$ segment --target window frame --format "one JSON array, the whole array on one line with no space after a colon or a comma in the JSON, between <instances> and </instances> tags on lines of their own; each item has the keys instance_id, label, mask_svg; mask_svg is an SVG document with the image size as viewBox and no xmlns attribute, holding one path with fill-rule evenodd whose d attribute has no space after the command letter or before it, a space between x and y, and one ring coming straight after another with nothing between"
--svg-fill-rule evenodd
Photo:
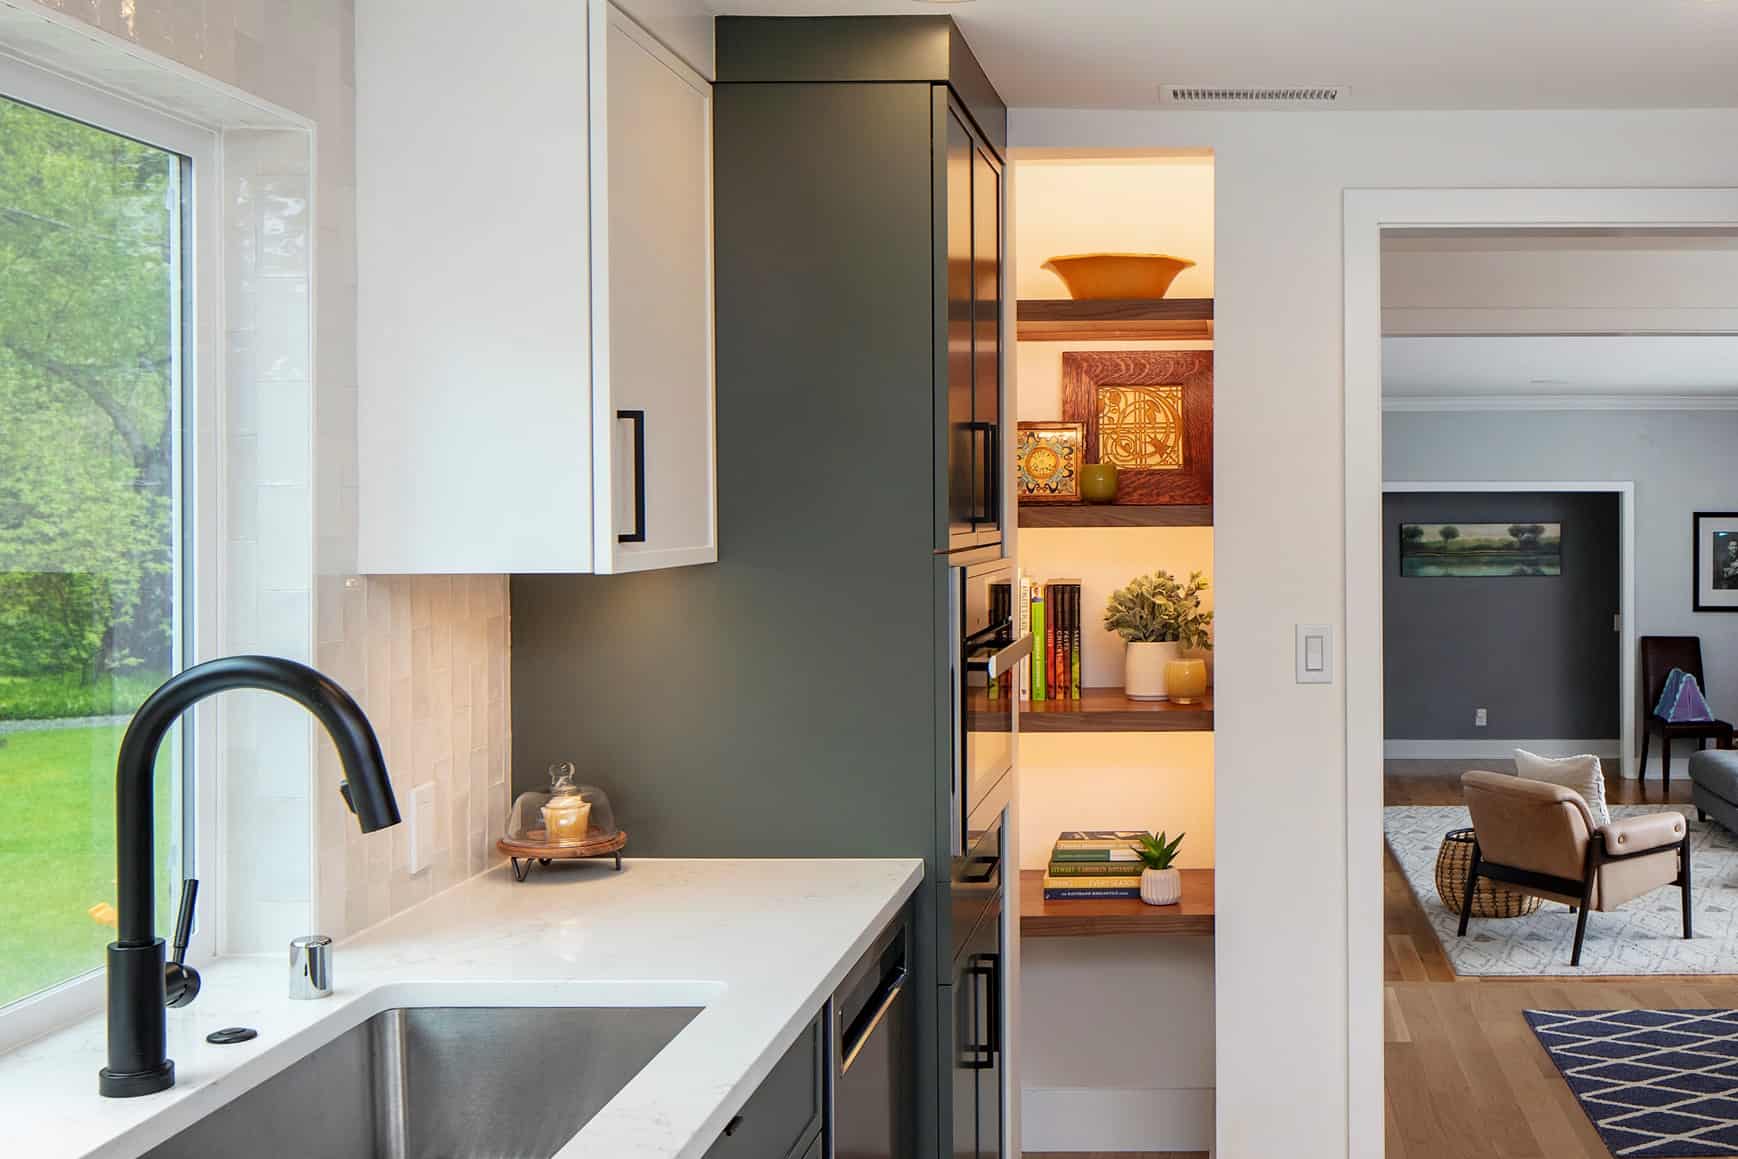
<instances>
[{"instance_id":1,"label":"window frame","mask_svg":"<svg viewBox=\"0 0 1738 1159\"><path fill-rule=\"evenodd\" d=\"M175 648L182 668L221 654L223 604L221 554L224 531L224 445L221 264L221 153L219 132L172 116L86 82L44 70L0 53L0 95L184 157L182 168L180 343L180 421L174 424L181 496L175 551ZM182 875L200 878L198 917L187 960L202 964L213 958L224 904L223 853L217 832L220 740L216 712L194 712L182 765L181 832L191 836L191 857L183 857ZM0 1008L0 1052L100 1011L104 1003L104 967L99 961L90 970ZM166 937L173 913L157 915L158 935Z\"/></svg>"}]
</instances>

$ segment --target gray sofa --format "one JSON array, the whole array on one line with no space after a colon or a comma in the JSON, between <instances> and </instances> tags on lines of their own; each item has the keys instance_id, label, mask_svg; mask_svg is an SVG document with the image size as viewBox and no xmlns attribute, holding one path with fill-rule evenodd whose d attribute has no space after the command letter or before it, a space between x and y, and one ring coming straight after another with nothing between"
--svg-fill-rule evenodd
<instances>
[{"instance_id":1,"label":"gray sofa","mask_svg":"<svg viewBox=\"0 0 1738 1159\"><path fill-rule=\"evenodd\" d=\"M1701 820L1713 819L1730 832L1738 833L1738 750L1715 749L1695 752L1689 758L1689 774L1692 784L1692 799Z\"/></svg>"}]
</instances>

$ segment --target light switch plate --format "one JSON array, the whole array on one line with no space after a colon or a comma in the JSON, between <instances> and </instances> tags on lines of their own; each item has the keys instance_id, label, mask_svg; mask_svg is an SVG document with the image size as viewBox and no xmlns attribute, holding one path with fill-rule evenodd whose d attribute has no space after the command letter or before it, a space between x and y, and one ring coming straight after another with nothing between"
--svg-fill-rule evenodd
<instances>
[{"instance_id":1,"label":"light switch plate","mask_svg":"<svg viewBox=\"0 0 1738 1159\"><path fill-rule=\"evenodd\" d=\"M1333 680L1333 667L1332 626L1324 624L1298 624L1296 628L1296 681L1301 684L1330 684Z\"/></svg>"},{"instance_id":2,"label":"light switch plate","mask_svg":"<svg viewBox=\"0 0 1738 1159\"><path fill-rule=\"evenodd\" d=\"M429 867L433 860L435 843L435 785L431 783L415 787L411 795L409 855L410 859L409 872L414 875Z\"/></svg>"}]
</instances>

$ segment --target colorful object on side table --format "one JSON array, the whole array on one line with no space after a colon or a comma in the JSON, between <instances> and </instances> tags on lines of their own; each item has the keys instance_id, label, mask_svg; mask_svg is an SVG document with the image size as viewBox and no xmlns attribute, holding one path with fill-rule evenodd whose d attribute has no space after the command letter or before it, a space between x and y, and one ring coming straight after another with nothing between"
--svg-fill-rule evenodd
<instances>
[{"instance_id":1,"label":"colorful object on side table","mask_svg":"<svg viewBox=\"0 0 1738 1159\"><path fill-rule=\"evenodd\" d=\"M1715 719L1694 675L1674 667L1668 674L1660 699L1654 710L1656 715L1665 721L1673 723L1708 722Z\"/></svg>"},{"instance_id":2,"label":"colorful object on side table","mask_svg":"<svg viewBox=\"0 0 1738 1159\"><path fill-rule=\"evenodd\" d=\"M1164 254L1102 252L1056 256L1043 263L1042 268L1055 274L1064 284L1074 300L1163 299L1178 274L1196 265L1194 261Z\"/></svg>"},{"instance_id":3,"label":"colorful object on side table","mask_svg":"<svg viewBox=\"0 0 1738 1159\"><path fill-rule=\"evenodd\" d=\"M1016 452L1017 468L1017 497L1021 502L1075 502L1080 499L1081 474L1084 463L1085 424L1077 422L1019 422Z\"/></svg>"},{"instance_id":4,"label":"colorful object on side table","mask_svg":"<svg viewBox=\"0 0 1738 1159\"><path fill-rule=\"evenodd\" d=\"M1205 661L1198 659L1179 659L1168 661L1165 666L1165 690L1170 701L1182 704L1195 704L1204 697L1207 686L1207 675Z\"/></svg>"},{"instance_id":5,"label":"colorful object on side table","mask_svg":"<svg viewBox=\"0 0 1738 1159\"><path fill-rule=\"evenodd\" d=\"M1114 502L1117 491L1117 466L1110 463L1091 463L1083 466L1081 476L1081 492L1087 502L1104 504Z\"/></svg>"}]
</instances>

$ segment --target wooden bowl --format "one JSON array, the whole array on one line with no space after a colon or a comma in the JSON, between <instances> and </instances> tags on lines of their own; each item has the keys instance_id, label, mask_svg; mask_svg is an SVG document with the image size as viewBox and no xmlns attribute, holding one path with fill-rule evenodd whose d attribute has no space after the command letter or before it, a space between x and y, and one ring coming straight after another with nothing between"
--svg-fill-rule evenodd
<instances>
[{"instance_id":1,"label":"wooden bowl","mask_svg":"<svg viewBox=\"0 0 1738 1159\"><path fill-rule=\"evenodd\" d=\"M1056 274L1065 284L1072 298L1078 300L1136 299L1162 299L1176 276L1182 271L1195 265L1194 261L1163 254L1095 253L1057 256L1044 263L1043 268Z\"/></svg>"}]
</instances>

